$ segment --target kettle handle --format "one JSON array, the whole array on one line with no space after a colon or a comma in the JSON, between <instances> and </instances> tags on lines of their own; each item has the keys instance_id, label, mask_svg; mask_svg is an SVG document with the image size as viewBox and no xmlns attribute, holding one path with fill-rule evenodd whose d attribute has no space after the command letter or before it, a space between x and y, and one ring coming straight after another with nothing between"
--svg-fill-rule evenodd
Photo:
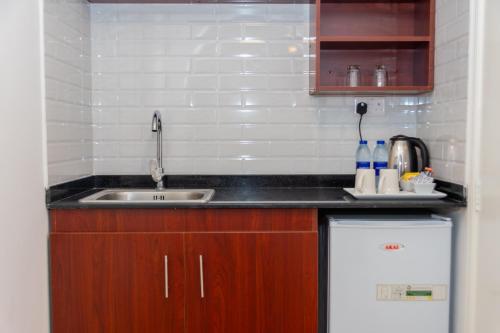
<instances>
[{"instance_id":1,"label":"kettle handle","mask_svg":"<svg viewBox=\"0 0 500 333\"><path fill-rule=\"evenodd\" d=\"M412 143L412 144L418 147L421 153L422 165L422 169L421 171L425 170L426 167L430 167L430 156L428 148L422 140L418 138L412 138L410 139Z\"/></svg>"}]
</instances>

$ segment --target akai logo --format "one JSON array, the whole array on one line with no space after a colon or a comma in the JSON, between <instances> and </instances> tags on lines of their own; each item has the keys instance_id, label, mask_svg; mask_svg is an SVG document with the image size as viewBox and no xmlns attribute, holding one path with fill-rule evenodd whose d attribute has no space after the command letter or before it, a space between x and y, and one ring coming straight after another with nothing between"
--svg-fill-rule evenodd
<instances>
[{"instance_id":1,"label":"akai logo","mask_svg":"<svg viewBox=\"0 0 500 333\"><path fill-rule=\"evenodd\" d=\"M389 252L399 251L403 250L405 247L403 244L399 243L384 243L386 244L382 244L380 248L385 251L391 251Z\"/></svg>"}]
</instances>

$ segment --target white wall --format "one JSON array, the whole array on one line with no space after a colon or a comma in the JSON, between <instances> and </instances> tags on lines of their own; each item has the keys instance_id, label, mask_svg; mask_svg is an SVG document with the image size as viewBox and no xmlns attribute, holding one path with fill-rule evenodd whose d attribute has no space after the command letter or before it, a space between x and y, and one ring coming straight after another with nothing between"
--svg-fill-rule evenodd
<instances>
[{"instance_id":1,"label":"white wall","mask_svg":"<svg viewBox=\"0 0 500 333\"><path fill-rule=\"evenodd\" d=\"M357 117L354 113L354 97L330 97L310 96L308 83L309 5L275 4L128 5L91 5L94 145L94 170L96 174L148 174L148 160L154 156L155 146L150 127L152 112L157 109L163 113L165 128L165 169L169 174L238 174L353 173L355 151L357 143ZM365 120L365 135L371 142L397 134L415 135L417 97L384 97L386 113L377 117L369 113Z\"/></svg>"},{"instance_id":2,"label":"white wall","mask_svg":"<svg viewBox=\"0 0 500 333\"><path fill-rule=\"evenodd\" d=\"M42 109L41 64L42 59L41 42L40 3L36 0L2 0L0 14L0 73L0 99L2 103L0 130L0 150L2 154L0 165L0 245L0 332L11 333L44 333L49 331L48 324L49 319L48 304L47 215L44 200L44 176L43 147L45 139L42 133L43 124Z\"/></svg>"},{"instance_id":3,"label":"white wall","mask_svg":"<svg viewBox=\"0 0 500 333\"><path fill-rule=\"evenodd\" d=\"M90 20L89 5L87 0L44 0L44 9L46 84L46 107L48 142L48 164L49 184L51 185L91 175L93 171L92 158L92 127L91 102L90 51Z\"/></svg>"},{"instance_id":4,"label":"white wall","mask_svg":"<svg viewBox=\"0 0 500 333\"><path fill-rule=\"evenodd\" d=\"M498 171L500 166L499 146L500 138L499 124L500 120L500 110L497 103L499 90L498 79L500 75L500 22L497 17L500 10L500 2L496 0L479 0L478 30L479 46L478 57L474 67L478 74L476 94L477 102L474 106L474 112L478 127L474 158L478 162L475 174L473 203L476 210L473 215L474 221L474 253L476 268L473 288L475 288L474 297L475 314L473 328L473 332L488 333L498 333L500 329L499 319L500 309L500 211L499 207L500 199Z\"/></svg>"}]
</instances>

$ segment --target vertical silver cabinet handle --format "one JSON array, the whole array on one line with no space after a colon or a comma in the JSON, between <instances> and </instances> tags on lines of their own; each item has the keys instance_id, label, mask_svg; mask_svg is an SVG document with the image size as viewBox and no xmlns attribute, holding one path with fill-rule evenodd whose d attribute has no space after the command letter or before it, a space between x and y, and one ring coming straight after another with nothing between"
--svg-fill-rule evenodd
<instances>
[{"instance_id":1,"label":"vertical silver cabinet handle","mask_svg":"<svg viewBox=\"0 0 500 333\"><path fill-rule=\"evenodd\" d=\"M203 298L205 297L204 288L204 279L203 262L203 256L201 255L199 255L200 276L200 292L201 298Z\"/></svg>"},{"instance_id":2,"label":"vertical silver cabinet handle","mask_svg":"<svg viewBox=\"0 0 500 333\"><path fill-rule=\"evenodd\" d=\"M169 286L168 269L168 255L165 255L164 258L164 264L165 282L165 298L168 299L169 295Z\"/></svg>"}]
</instances>

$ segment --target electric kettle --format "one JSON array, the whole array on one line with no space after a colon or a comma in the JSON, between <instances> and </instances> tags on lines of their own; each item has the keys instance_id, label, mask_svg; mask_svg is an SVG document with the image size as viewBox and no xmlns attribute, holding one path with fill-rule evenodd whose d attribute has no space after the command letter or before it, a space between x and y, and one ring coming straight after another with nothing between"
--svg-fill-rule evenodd
<instances>
[{"instance_id":1,"label":"electric kettle","mask_svg":"<svg viewBox=\"0 0 500 333\"><path fill-rule=\"evenodd\" d=\"M399 176L401 176L407 172L418 172L423 171L426 167L430 167L430 160L428 148L421 139L402 135L397 135L390 139L391 144L389 153L388 164L388 168L398 169ZM417 151L420 153L418 157Z\"/></svg>"}]
</instances>

